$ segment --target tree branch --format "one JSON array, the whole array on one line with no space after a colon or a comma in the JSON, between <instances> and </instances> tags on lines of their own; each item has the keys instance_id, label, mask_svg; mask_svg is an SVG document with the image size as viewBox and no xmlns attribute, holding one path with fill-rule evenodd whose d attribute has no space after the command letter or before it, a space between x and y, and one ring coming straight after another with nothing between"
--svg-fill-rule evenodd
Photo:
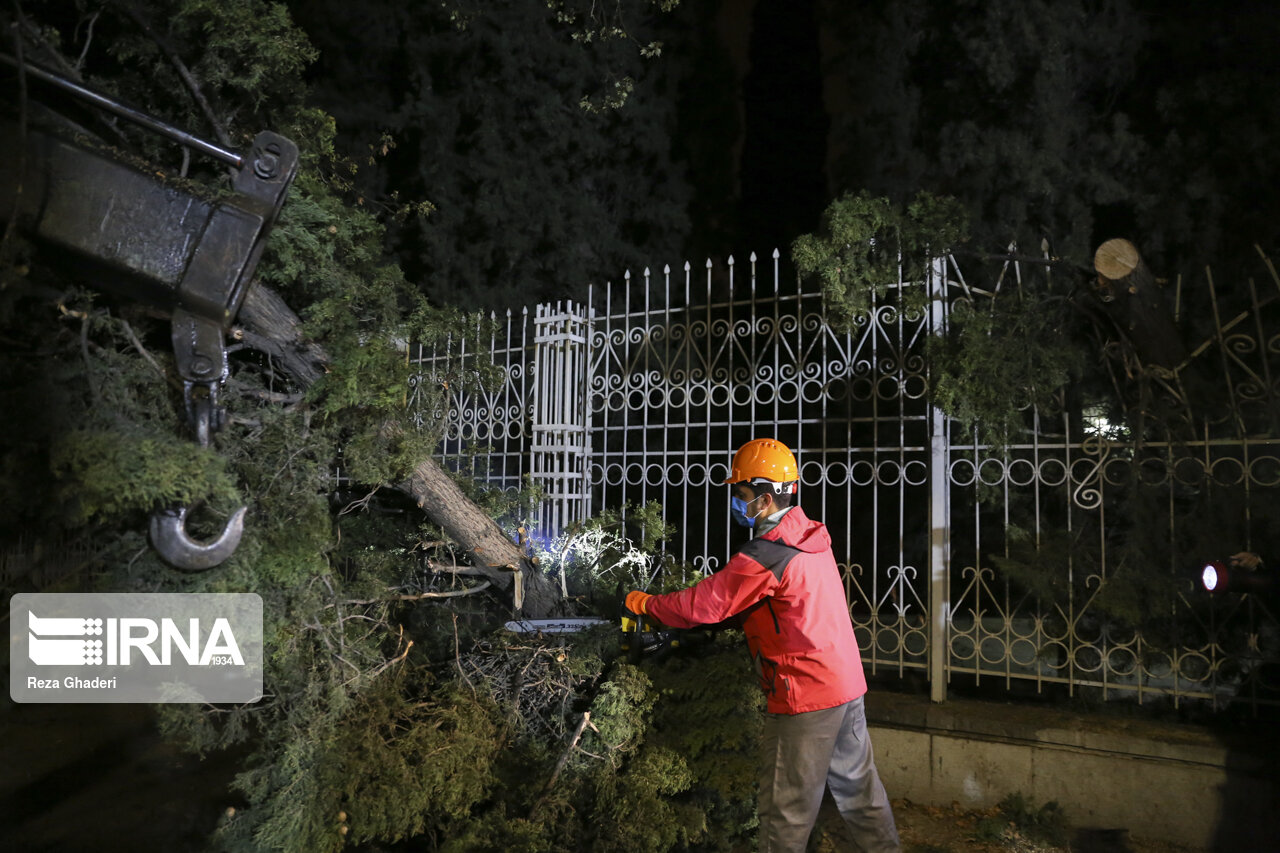
<instances>
[{"instance_id":1,"label":"tree branch","mask_svg":"<svg viewBox=\"0 0 1280 853\"><path fill-rule=\"evenodd\" d=\"M500 590L512 590L514 610L532 618L547 616L562 602L554 584L537 570L525 554L482 509L469 499L445 469L430 455L419 461L406 482L395 487L410 495L431 521L440 526L451 539L467 551L476 570ZM257 282L249 291L240 312L241 326L236 333L242 341L276 358L303 389L324 375L329 358L322 348L303 339L301 321L281 297Z\"/></svg>"},{"instance_id":2,"label":"tree branch","mask_svg":"<svg viewBox=\"0 0 1280 853\"><path fill-rule=\"evenodd\" d=\"M289 394L253 388L233 379L228 379L228 385L236 389L241 395L269 403L293 406L303 401L304 395L295 393Z\"/></svg>"},{"instance_id":3,"label":"tree branch","mask_svg":"<svg viewBox=\"0 0 1280 853\"><path fill-rule=\"evenodd\" d=\"M365 605L403 601L415 601L427 599L437 599L452 598L472 595L484 591L492 586L491 582L486 580L475 586L462 590L439 592L428 592L413 594L403 594L380 598L360 600L346 600L340 603L344 605ZM339 605L333 603L325 605L326 610Z\"/></svg>"},{"instance_id":4,"label":"tree branch","mask_svg":"<svg viewBox=\"0 0 1280 853\"><path fill-rule=\"evenodd\" d=\"M446 566L438 565L428 561L428 566L432 572L445 574L460 575L474 575L483 574L482 570L473 566L462 566L456 565Z\"/></svg>"},{"instance_id":5,"label":"tree branch","mask_svg":"<svg viewBox=\"0 0 1280 853\"><path fill-rule=\"evenodd\" d=\"M585 730L589 725L595 730L595 725L590 723L590 712L585 710L572 736L570 743L559 759L550 778L544 787L541 797L531 810L531 814L536 813L542 807L563 770L579 743Z\"/></svg>"},{"instance_id":6,"label":"tree branch","mask_svg":"<svg viewBox=\"0 0 1280 853\"><path fill-rule=\"evenodd\" d=\"M180 384L172 379L143 345L129 323L121 317L120 322L126 334L135 348L160 376L176 387L181 387Z\"/></svg>"},{"instance_id":7,"label":"tree branch","mask_svg":"<svg viewBox=\"0 0 1280 853\"><path fill-rule=\"evenodd\" d=\"M159 47L171 64L212 127L221 145L230 148L232 144L229 134L203 93L200 85L181 58L165 39L157 34L146 19L130 4L124 4L122 8L126 15Z\"/></svg>"}]
</instances>

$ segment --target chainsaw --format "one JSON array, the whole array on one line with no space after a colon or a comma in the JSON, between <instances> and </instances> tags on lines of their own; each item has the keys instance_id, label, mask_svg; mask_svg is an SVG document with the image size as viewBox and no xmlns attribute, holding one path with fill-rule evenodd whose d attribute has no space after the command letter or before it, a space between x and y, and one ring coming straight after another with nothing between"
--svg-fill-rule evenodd
<instances>
[{"instance_id":1,"label":"chainsaw","mask_svg":"<svg viewBox=\"0 0 1280 853\"><path fill-rule=\"evenodd\" d=\"M620 651L630 663L638 663L643 659L660 660L687 646L700 631L665 628L648 617L640 614L635 614L623 607L618 624L620 629L619 641ZM613 625L613 621L600 618L563 618L535 620L515 620L507 622L503 627L508 631L521 634L558 634L582 632L604 625Z\"/></svg>"}]
</instances>

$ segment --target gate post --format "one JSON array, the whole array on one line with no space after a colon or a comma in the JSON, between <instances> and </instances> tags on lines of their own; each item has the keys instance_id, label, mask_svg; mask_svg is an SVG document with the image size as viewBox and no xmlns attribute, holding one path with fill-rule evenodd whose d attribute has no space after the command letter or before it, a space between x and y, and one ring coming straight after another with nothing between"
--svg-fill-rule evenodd
<instances>
[{"instance_id":1,"label":"gate post","mask_svg":"<svg viewBox=\"0 0 1280 853\"><path fill-rule=\"evenodd\" d=\"M949 643L948 630L950 616L949 597L949 536L951 523L950 508L949 448L947 420L942 411L930 404L930 485L929 638L930 644L928 670L930 697L933 702L942 702L946 699L948 647ZM945 334L947 313L946 256L932 260L927 274L930 303L930 332L935 335Z\"/></svg>"},{"instance_id":2,"label":"gate post","mask_svg":"<svg viewBox=\"0 0 1280 853\"><path fill-rule=\"evenodd\" d=\"M545 493L539 512L538 524L541 535L551 538L560 535L570 522L584 519L589 511L589 353L590 317L585 307L568 302L536 306L530 455L532 479Z\"/></svg>"}]
</instances>

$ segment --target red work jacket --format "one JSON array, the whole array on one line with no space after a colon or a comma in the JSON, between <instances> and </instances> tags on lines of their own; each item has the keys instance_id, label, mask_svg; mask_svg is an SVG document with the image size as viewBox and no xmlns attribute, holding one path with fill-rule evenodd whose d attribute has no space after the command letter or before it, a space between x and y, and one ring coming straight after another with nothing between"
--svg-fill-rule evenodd
<instances>
[{"instance_id":1,"label":"red work jacket","mask_svg":"<svg viewBox=\"0 0 1280 853\"><path fill-rule=\"evenodd\" d=\"M748 542L721 570L686 589L649 598L646 613L669 627L687 628L739 617L771 713L793 714L838 706L866 694L867 687L841 579L831 548L831 538L824 524L809 520L799 507L790 508L776 527Z\"/></svg>"}]
</instances>

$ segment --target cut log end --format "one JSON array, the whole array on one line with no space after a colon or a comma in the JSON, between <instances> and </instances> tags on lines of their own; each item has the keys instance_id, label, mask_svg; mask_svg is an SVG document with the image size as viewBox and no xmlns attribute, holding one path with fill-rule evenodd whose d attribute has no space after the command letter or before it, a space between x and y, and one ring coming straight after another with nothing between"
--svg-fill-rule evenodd
<instances>
[{"instance_id":1,"label":"cut log end","mask_svg":"<svg viewBox=\"0 0 1280 853\"><path fill-rule=\"evenodd\" d=\"M1142 263L1140 254L1131 242L1122 238L1113 238L1100 245L1096 251L1094 261L1095 270L1106 279L1113 281L1122 280L1134 272Z\"/></svg>"}]
</instances>

